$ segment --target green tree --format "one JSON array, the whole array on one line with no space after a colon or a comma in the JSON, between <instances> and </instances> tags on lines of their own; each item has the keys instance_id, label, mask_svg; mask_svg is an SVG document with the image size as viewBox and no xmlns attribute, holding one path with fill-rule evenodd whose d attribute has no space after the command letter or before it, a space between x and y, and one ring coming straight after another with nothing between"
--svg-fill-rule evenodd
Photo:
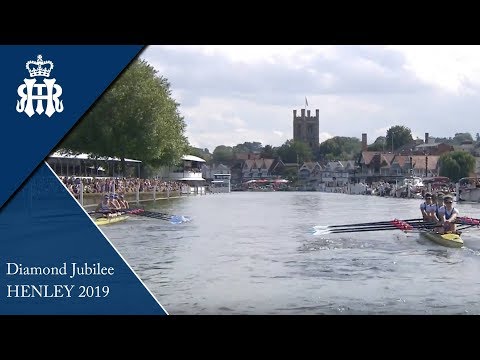
<instances>
[{"instance_id":1,"label":"green tree","mask_svg":"<svg viewBox=\"0 0 480 360\"><path fill-rule=\"evenodd\" d=\"M233 149L231 146L219 145L214 149L213 154L213 161L217 163L226 163L230 164L233 160L234 154Z\"/></svg>"},{"instance_id":2,"label":"green tree","mask_svg":"<svg viewBox=\"0 0 480 360\"><path fill-rule=\"evenodd\" d=\"M179 105L171 96L170 85L166 78L158 75L157 71L144 60L135 60L127 69L102 96L94 106L60 145L61 148L76 152L83 152L90 153L96 156L109 156L121 158L122 172L125 172L125 158L137 158L147 164L155 166L162 165L171 165L179 161L181 157L187 151L188 141L184 134L185 128L185 122L178 110Z\"/></svg>"},{"instance_id":3,"label":"green tree","mask_svg":"<svg viewBox=\"0 0 480 360\"><path fill-rule=\"evenodd\" d=\"M392 148L393 143L393 150L394 150L400 147L413 141L413 137L409 128L404 126L397 125L391 127L387 130L386 137L386 146L390 151Z\"/></svg>"},{"instance_id":4,"label":"green tree","mask_svg":"<svg viewBox=\"0 0 480 360\"><path fill-rule=\"evenodd\" d=\"M358 138L352 137L348 137L336 136L325 141L321 143L318 150L320 159L329 160L349 160L354 158L356 154L361 151L361 142Z\"/></svg>"},{"instance_id":5,"label":"green tree","mask_svg":"<svg viewBox=\"0 0 480 360\"><path fill-rule=\"evenodd\" d=\"M306 143L299 141L287 140L284 144L277 149L277 155L281 158L283 162L290 163L303 163L304 161L308 161L312 159L312 153L310 147Z\"/></svg>"},{"instance_id":6,"label":"green tree","mask_svg":"<svg viewBox=\"0 0 480 360\"><path fill-rule=\"evenodd\" d=\"M274 149L271 145L267 145L262 149L261 153L261 157L264 158L274 158L277 156L276 149Z\"/></svg>"},{"instance_id":7,"label":"green tree","mask_svg":"<svg viewBox=\"0 0 480 360\"><path fill-rule=\"evenodd\" d=\"M453 182L457 182L461 178L470 176L473 172L475 168L476 159L469 153L461 150L445 153L439 157L439 161L440 171L439 175L449 177Z\"/></svg>"},{"instance_id":8,"label":"green tree","mask_svg":"<svg viewBox=\"0 0 480 360\"><path fill-rule=\"evenodd\" d=\"M238 144L232 148L235 153L260 153L262 149L262 144L259 142L245 142L242 144Z\"/></svg>"},{"instance_id":9,"label":"green tree","mask_svg":"<svg viewBox=\"0 0 480 360\"><path fill-rule=\"evenodd\" d=\"M190 146L187 152L188 152L189 155L191 155L199 157L205 160L207 163L211 161L213 157L212 156L207 148L204 149L193 147Z\"/></svg>"},{"instance_id":10,"label":"green tree","mask_svg":"<svg viewBox=\"0 0 480 360\"><path fill-rule=\"evenodd\" d=\"M367 147L367 150L370 151L386 151L388 148L385 136L379 136L375 141L375 142Z\"/></svg>"},{"instance_id":11,"label":"green tree","mask_svg":"<svg viewBox=\"0 0 480 360\"><path fill-rule=\"evenodd\" d=\"M290 181L290 183L296 183L298 180L298 173L297 169L292 168L288 168L282 174L284 178Z\"/></svg>"},{"instance_id":12,"label":"green tree","mask_svg":"<svg viewBox=\"0 0 480 360\"><path fill-rule=\"evenodd\" d=\"M460 144L468 142L472 142L473 144L473 139L470 133L456 133L453 139L454 144L460 145Z\"/></svg>"}]
</instances>

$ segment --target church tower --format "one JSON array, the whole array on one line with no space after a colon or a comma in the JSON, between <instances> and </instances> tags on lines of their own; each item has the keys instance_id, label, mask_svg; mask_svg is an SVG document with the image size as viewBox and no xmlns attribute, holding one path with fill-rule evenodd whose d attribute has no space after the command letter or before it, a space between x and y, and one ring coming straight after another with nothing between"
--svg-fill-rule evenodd
<instances>
[{"instance_id":1,"label":"church tower","mask_svg":"<svg viewBox=\"0 0 480 360\"><path fill-rule=\"evenodd\" d=\"M319 145L319 109L316 109L316 115L311 117L310 110L301 109L301 115L297 117L297 110L293 110L293 141L301 141L307 144L312 150L316 149Z\"/></svg>"}]
</instances>

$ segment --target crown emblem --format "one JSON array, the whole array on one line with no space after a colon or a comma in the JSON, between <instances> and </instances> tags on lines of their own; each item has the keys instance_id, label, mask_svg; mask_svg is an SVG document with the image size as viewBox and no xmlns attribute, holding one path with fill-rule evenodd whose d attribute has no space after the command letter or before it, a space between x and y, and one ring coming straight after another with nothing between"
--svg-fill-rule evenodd
<instances>
[{"instance_id":1,"label":"crown emblem","mask_svg":"<svg viewBox=\"0 0 480 360\"><path fill-rule=\"evenodd\" d=\"M38 76L49 77L50 73L54 66L52 61L48 60L49 61L45 61L42 59L42 55L38 55L37 57L37 61L33 61L31 60L26 63L26 69L29 71L30 77L34 77Z\"/></svg>"}]
</instances>

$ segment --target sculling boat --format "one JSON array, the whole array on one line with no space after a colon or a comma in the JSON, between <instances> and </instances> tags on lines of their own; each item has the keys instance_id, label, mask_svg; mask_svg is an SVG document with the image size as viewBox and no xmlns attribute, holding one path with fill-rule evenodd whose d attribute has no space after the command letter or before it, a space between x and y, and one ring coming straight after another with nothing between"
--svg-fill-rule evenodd
<instances>
[{"instance_id":1,"label":"sculling boat","mask_svg":"<svg viewBox=\"0 0 480 360\"><path fill-rule=\"evenodd\" d=\"M411 231L418 233L422 236L435 243L447 247L456 248L460 248L464 246L464 242L460 235L464 230L474 227L480 227L480 219L476 219L468 217L457 217L455 223L459 226L456 233L439 234L434 230L438 225L434 222L429 223L424 222L422 218L402 220L396 219L392 220L353 224L329 225L318 225L313 227L314 235L338 234L343 233L352 233L377 231L400 230L407 233Z\"/></svg>"},{"instance_id":2,"label":"sculling boat","mask_svg":"<svg viewBox=\"0 0 480 360\"><path fill-rule=\"evenodd\" d=\"M113 224L123 222L130 218L129 217L134 215L163 220L167 220L172 224L179 224L189 222L193 220L187 216L179 215L172 215L164 213L149 211L142 209L136 208L138 209L123 209L116 213L116 215L105 216L105 213L97 211L93 211L88 213L90 215L97 226L101 226ZM96 214L103 214L97 217L93 215Z\"/></svg>"},{"instance_id":3,"label":"sculling boat","mask_svg":"<svg viewBox=\"0 0 480 360\"><path fill-rule=\"evenodd\" d=\"M129 217L128 215L117 215L119 216L107 217L100 217L95 219L94 221L97 226L101 226L108 225L112 224L126 221Z\"/></svg>"},{"instance_id":4,"label":"sculling boat","mask_svg":"<svg viewBox=\"0 0 480 360\"><path fill-rule=\"evenodd\" d=\"M449 233L447 234L439 234L432 231L431 231L426 230L421 232L421 236L422 235L428 239L442 246L458 248L463 246L465 244L464 243L460 235L456 234Z\"/></svg>"}]
</instances>

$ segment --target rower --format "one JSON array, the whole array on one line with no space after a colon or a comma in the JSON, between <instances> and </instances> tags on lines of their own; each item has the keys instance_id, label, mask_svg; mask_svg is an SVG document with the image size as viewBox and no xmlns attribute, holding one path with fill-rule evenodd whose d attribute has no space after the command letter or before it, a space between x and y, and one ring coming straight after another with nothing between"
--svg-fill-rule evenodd
<instances>
[{"instance_id":1,"label":"rower","mask_svg":"<svg viewBox=\"0 0 480 360\"><path fill-rule=\"evenodd\" d=\"M105 214L111 212L110 206L109 195L106 194L102 200L98 205L95 211L98 212L104 213Z\"/></svg>"},{"instance_id":2,"label":"rower","mask_svg":"<svg viewBox=\"0 0 480 360\"><path fill-rule=\"evenodd\" d=\"M456 233L456 226L455 222L458 215L459 215L459 211L453 207L453 195L448 194L443 197L444 203L444 207L439 210L440 220L443 226L443 233Z\"/></svg>"},{"instance_id":3,"label":"rower","mask_svg":"<svg viewBox=\"0 0 480 360\"><path fill-rule=\"evenodd\" d=\"M129 204L127 200L123 198L125 197L123 196L125 195L121 194L120 193L118 201L122 209L129 209Z\"/></svg>"},{"instance_id":4,"label":"rower","mask_svg":"<svg viewBox=\"0 0 480 360\"><path fill-rule=\"evenodd\" d=\"M434 230L438 233L442 233L443 229L442 223L440 217L440 212L443 211L444 206L443 199L444 195L443 192L439 191L433 197L433 205L431 209L432 209L431 216L432 221L437 223L437 225Z\"/></svg>"},{"instance_id":5,"label":"rower","mask_svg":"<svg viewBox=\"0 0 480 360\"><path fill-rule=\"evenodd\" d=\"M115 212L119 212L120 209L121 211L121 206L118 200L118 194L110 194L110 205L111 209ZM116 213L115 215L117 215Z\"/></svg>"},{"instance_id":6,"label":"rower","mask_svg":"<svg viewBox=\"0 0 480 360\"><path fill-rule=\"evenodd\" d=\"M432 195L430 192L426 192L424 197L425 201L424 202L420 204L420 209L423 219L424 222L428 222L435 221L433 217L433 212L435 212L436 207L432 199Z\"/></svg>"}]
</instances>

